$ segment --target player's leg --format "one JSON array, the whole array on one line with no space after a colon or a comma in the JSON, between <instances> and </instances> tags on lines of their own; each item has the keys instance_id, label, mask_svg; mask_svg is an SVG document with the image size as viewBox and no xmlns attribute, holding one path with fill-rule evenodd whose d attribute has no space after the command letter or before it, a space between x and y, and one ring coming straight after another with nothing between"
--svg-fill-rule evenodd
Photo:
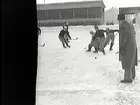
<instances>
[{"instance_id":1,"label":"player's leg","mask_svg":"<svg viewBox=\"0 0 140 105\"><path fill-rule=\"evenodd\" d=\"M92 47L92 43L91 42L88 46L88 49L85 51L90 52Z\"/></svg>"},{"instance_id":2,"label":"player's leg","mask_svg":"<svg viewBox=\"0 0 140 105\"><path fill-rule=\"evenodd\" d=\"M68 40L70 40L68 36L69 35L65 35L65 38L68 43L71 42Z\"/></svg>"},{"instance_id":3,"label":"player's leg","mask_svg":"<svg viewBox=\"0 0 140 105\"><path fill-rule=\"evenodd\" d=\"M104 56L105 54L104 47L105 37L101 37L100 40L100 44L99 48L102 53L103 51Z\"/></svg>"},{"instance_id":4,"label":"player's leg","mask_svg":"<svg viewBox=\"0 0 140 105\"><path fill-rule=\"evenodd\" d=\"M64 35L64 42L68 48L69 47L70 47L68 44L68 36L66 35Z\"/></svg>"},{"instance_id":5,"label":"player's leg","mask_svg":"<svg viewBox=\"0 0 140 105\"><path fill-rule=\"evenodd\" d=\"M64 37L63 39L60 35L59 37L60 42L61 41L63 47L66 48L65 43Z\"/></svg>"},{"instance_id":6,"label":"player's leg","mask_svg":"<svg viewBox=\"0 0 140 105\"><path fill-rule=\"evenodd\" d=\"M112 48L114 44L114 42L115 36L113 35L111 36L111 40L110 49L108 50L114 50Z\"/></svg>"},{"instance_id":7,"label":"player's leg","mask_svg":"<svg viewBox=\"0 0 140 105\"><path fill-rule=\"evenodd\" d=\"M96 38L93 44L93 45L95 49L96 50L92 52L97 53L99 51L100 39L98 37L97 40Z\"/></svg>"},{"instance_id":8,"label":"player's leg","mask_svg":"<svg viewBox=\"0 0 140 105\"><path fill-rule=\"evenodd\" d=\"M109 35L105 38L104 49L106 47L110 40L110 36Z\"/></svg>"}]
</instances>

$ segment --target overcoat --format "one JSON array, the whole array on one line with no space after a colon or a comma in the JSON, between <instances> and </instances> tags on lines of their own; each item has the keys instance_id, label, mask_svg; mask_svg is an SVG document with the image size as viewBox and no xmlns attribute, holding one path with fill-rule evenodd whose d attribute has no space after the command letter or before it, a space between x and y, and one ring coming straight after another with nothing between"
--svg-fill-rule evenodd
<instances>
[{"instance_id":1,"label":"overcoat","mask_svg":"<svg viewBox=\"0 0 140 105\"><path fill-rule=\"evenodd\" d=\"M120 60L122 64L122 68L126 70L130 70L130 69L138 64L137 55L137 47L136 43L135 34L136 34L134 28L132 24L127 22L128 21L123 21L121 25L120 24L119 33L119 38L120 36L119 41L119 48L123 48L123 52L125 53L121 54L120 52L119 57L120 59L118 60Z\"/></svg>"}]
</instances>

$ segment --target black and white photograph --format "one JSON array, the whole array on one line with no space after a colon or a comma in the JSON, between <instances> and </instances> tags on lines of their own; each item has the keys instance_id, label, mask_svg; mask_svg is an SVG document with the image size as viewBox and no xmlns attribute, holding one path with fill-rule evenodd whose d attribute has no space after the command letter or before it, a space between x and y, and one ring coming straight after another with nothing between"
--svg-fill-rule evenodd
<instances>
[{"instance_id":1,"label":"black and white photograph","mask_svg":"<svg viewBox=\"0 0 140 105\"><path fill-rule=\"evenodd\" d=\"M140 105L140 1L138 0L36 0L37 11L38 43L37 69L36 88L36 105Z\"/></svg>"}]
</instances>

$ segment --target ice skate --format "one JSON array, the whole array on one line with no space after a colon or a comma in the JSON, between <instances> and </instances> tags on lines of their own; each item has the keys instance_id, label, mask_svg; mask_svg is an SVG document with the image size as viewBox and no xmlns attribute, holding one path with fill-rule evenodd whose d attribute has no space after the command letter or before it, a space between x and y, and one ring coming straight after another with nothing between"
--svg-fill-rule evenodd
<instances>
[{"instance_id":1,"label":"ice skate","mask_svg":"<svg viewBox=\"0 0 140 105\"><path fill-rule=\"evenodd\" d=\"M67 47L71 48L70 47L69 44Z\"/></svg>"},{"instance_id":2,"label":"ice skate","mask_svg":"<svg viewBox=\"0 0 140 105\"><path fill-rule=\"evenodd\" d=\"M67 47L69 47L69 48L71 47L67 44L69 43L66 43Z\"/></svg>"},{"instance_id":3,"label":"ice skate","mask_svg":"<svg viewBox=\"0 0 140 105\"><path fill-rule=\"evenodd\" d=\"M64 48L66 48L65 44L64 43L62 44Z\"/></svg>"}]
</instances>

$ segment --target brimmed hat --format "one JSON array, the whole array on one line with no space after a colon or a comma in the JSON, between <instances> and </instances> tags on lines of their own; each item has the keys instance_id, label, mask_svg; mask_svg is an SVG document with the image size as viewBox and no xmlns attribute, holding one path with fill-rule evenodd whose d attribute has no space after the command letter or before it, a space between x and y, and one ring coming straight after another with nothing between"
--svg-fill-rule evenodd
<instances>
[{"instance_id":1,"label":"brimmed hat","mask_svg":"<svg viewBox=\"0 0 140 105\"><path fill-rule=\"evenodd\" d=\"M119 14L118 16L118 20L125 20L125 15L123 14Z\"/></svg>"}]
</instances>

